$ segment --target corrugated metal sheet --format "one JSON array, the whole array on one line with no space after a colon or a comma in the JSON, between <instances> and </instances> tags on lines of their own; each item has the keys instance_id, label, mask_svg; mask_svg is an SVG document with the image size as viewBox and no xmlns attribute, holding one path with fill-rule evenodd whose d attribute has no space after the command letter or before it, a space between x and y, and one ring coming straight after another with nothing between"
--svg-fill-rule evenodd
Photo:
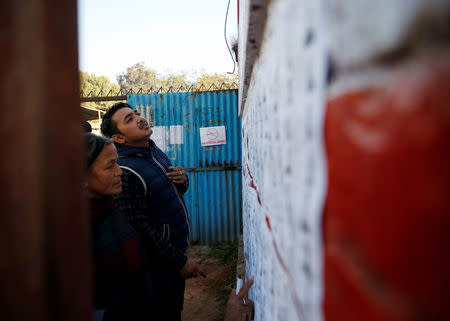
<instances>
[{"instance_id":1,"label":"corrugated metal sheet","mask_svg":"<svg viewBox=\"0 0 450 321\"><path fill-rule=\"evenodd\" d=\"M218 242L234 240L241 232L242 201L241 192L241 122L238 116L237 94L236 90L195 93L175 93L144 95L128 95L128 103L145 116L154 128L154 133L152 137L171 159L174 165L182 166L186 169L190 182L190 186L185 196L191 223L191 241L198 241L203 244L213 244ZM226 134L227 144L202 147L200 140L200 127L222 126L226 127ZM183 144L172 144L177 135L170 131L176 129L176 125L182 125L183 139Z\"/></svg>"}]
</instances>

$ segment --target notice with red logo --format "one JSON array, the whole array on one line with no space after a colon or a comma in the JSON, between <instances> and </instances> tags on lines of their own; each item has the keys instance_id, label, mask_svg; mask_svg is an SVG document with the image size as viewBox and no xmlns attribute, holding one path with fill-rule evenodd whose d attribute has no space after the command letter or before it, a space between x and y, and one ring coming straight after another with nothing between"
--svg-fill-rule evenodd
<instances>
[{"instance_id":1,"label":"notice with red logo","mask_svg":"<svg viewBox=\"0 0 450 321\"><path fill-rule=\"evenodd\" d=\"M226 135L225 126L216 126L212 127L204 127L200 128L200 133L201 147L206 146L219 145L226 144Z\"/></svg>"}]
</instances>

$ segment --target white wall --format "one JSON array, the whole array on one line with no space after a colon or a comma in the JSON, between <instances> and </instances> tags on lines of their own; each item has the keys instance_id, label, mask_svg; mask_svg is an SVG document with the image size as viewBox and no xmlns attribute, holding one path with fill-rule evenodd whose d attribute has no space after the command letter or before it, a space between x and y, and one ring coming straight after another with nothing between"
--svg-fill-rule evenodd
<instances>
[{"instance_id":1,"label":"white wall","mask_svg":"<svg viewBox=\"0 0 450 321\"><path fill-rule=\"evenodd\" d=\"M373 86L379 81L383 82L392 65L379 66L377 57L394 50L403 44L420 13L435 6L448 5L447 0L316 0L269 0L268 17L261 49L255 61L246 61L245 45L251 11L250 0L241 0L239 40L240 56L239 60L241 75L246 64L254 64L252 75L242 115L243 137L243 203L244 243L248 276L256 277L250 297L255 301L257 321L322 320L322 298L323 280L321 218L327 183L323 136L323 125L326 98L333 94L339 94L356 87ZM328 57L332 58L338 70L337 80L327 89L325 77Z\"/></svg>"},{"instance_id":2,"label":"white wall","mask_svg":"<svg viewBox=\"0 0 450 321\"><path fill-rule=\"evenodd\" d=\"M320 321L322 269L320 219L326 184L322 136L322 127L324 110L325 74L325 52L323 34L322 11L318 1L272 1L262 48L254 69L243 117L243 155L244 243L247 267L247 276L255 276L255 282L251 295L256 305L256 320L298 320L301 314L305 320ZM269 220L272 230L269 230L266 218Z\"/></svg>"}]
</instances>

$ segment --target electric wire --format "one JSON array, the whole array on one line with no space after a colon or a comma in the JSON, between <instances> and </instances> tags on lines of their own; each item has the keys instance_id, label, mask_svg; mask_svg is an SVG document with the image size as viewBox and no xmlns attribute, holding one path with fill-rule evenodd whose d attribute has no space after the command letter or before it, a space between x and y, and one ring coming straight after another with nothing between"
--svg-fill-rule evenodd
<instances>
[{"instance_id":1,"label":"electric wire","mask_svg":"<svg viewBox=\"0 0 450 321\"><path fill-rule=\"evenodd\" d=\"M229 8L231 0L228 0L228 4L226 13L224 29L224 34L225 40L228 50L230 54L230 56L233 62L233 71L231 72L226 72L229 74L234 74L236 66L236 63L229 45L228 43L226 31L227 25L227 21L229 10Z\"/></svg>"}]
</instances>

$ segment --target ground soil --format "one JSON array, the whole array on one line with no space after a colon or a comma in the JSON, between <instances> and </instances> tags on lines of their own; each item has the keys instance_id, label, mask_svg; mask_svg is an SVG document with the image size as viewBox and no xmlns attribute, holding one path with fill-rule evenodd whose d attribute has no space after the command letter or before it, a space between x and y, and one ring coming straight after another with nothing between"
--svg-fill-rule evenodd
<instances>
[{"instance_id":1,"label":"ground soil","mask_svg":"<svg viewBox=\"0 0 450 321\"><path fill-rule=\"evenodd\" d=\"M184 308L182 314L182 321L223 321L226 304L231 290L230 284L230 268L219 260L209 256L210 248L205 246L191 246L188 251L188 256L198 261L208 277L204 278L200 277L187 280L186 285Z\"/></svg>"}]
</instances>

